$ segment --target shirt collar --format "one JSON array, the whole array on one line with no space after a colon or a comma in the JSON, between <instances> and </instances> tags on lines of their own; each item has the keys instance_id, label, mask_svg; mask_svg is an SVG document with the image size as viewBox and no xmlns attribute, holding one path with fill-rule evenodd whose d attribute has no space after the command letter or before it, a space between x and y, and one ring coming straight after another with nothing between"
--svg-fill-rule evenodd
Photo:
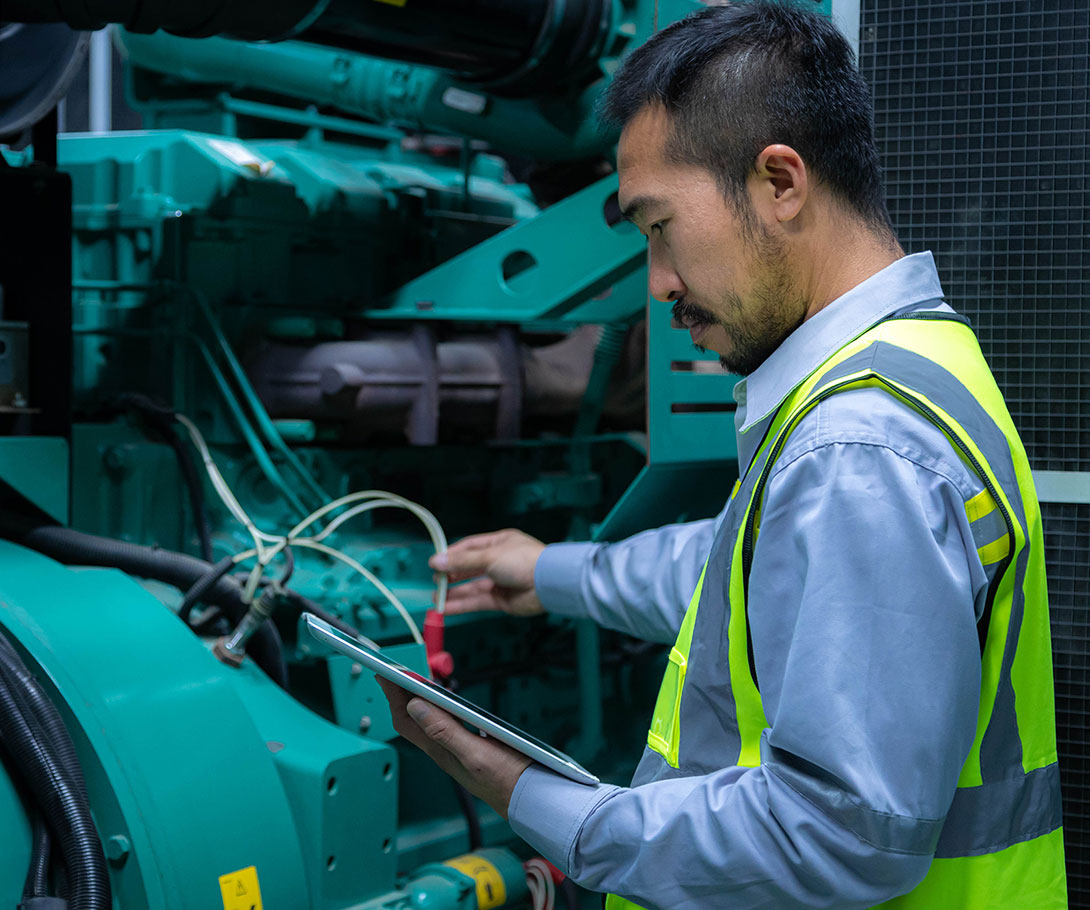
<instances>
[{"instance_id":1,"label":"shirt collar","mask_svg":"<svg viewBox=\"0 0 1090 910\"><path fill-rule=\"evenodd\" d=\"M734 396L737 403L736 428L740 437L775 411L795 387L845 344L887 316L903 308L942 298L943 294L931 251L926 251L901 258L873 275L826 306L791 333L761 366L735 386Z\"/></svg>"}]
</instances>

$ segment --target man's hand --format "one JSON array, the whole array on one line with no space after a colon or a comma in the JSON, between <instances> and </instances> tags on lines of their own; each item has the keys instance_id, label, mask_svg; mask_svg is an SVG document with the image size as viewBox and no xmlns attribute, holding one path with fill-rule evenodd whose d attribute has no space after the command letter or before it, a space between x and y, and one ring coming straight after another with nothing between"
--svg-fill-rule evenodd
<instances>
[{"instance_id":1,"label":"man's hand","mask_svg":"<svg viewBox=\"0 0 1090 910\"><path fill-rule=\"evenodd\" d=\"M381 678L376 677L390 704L394 728L403 737L427 753L439 767L470 792L483 800L506 820L513 790L520 776L532 762L529 758L492 738L485 738L466 729L459 720L421 698L412 696L403 689Z\"/></svg>"},{"instance_id":2,"label":"man's hand","mask_svg":"<svg viewBox=\"0 0 1090 910\"><path fill-rule=\"evenodd\" d=\"M473 578L475 580L449 588L445 612L452 614L486 610L497 610L515 616L529 616L543 613L543 608L534 588L534 569L538 558L545 547L544 543L518 530L508 529L497 532L470 536L455 543L444 553L433 556L428 562L433 570L446 572L451 583Z\"/></svg>"}]
</instances>

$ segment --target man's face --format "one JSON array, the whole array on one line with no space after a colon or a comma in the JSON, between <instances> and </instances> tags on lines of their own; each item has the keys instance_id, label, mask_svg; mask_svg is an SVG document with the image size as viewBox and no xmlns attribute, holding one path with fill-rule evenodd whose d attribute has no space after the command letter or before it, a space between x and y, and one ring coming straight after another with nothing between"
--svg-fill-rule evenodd
<instances>
[{"instance_id":1,"label":"man's face","mask_svg":"<svg viewBox=\"0 0 1090 910\"><path fill-rule=\"evenodd\" d=\"M649 239L649 287L654 298L674 302L674 320L689 329L694 345L717 352L725 369L744 376L755 370L805 318L807 303L796 287L782 234L775 222L766 223L748 201L746 213L726 201L712 173L701 167L670 162L664 155L669 126L668 113L661 107L648 107L630 121L621 136L618 157L620 208Z\"/></svg>"}]
</instances>

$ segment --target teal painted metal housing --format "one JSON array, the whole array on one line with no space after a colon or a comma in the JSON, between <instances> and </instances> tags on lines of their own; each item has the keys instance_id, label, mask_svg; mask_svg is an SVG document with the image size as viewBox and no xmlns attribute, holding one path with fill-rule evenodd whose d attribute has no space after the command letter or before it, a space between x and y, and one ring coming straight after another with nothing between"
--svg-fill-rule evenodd
<instances>
[{"instance_id":1,"label":"teal painted metal housing","mask_svg":"<svg viewBox=\"0 0 1090 910\"><path fill-rule=\"evenodd\" d=\"M69 515L69 447L66 439L49 437L7 437L0 440L0 481L50 517L61 523L67 523Z\"/></svg>"},{"instance_id":2,"label":"teal painted metal housing","mask_svg":"<svg viewBox=\"0 0 1090 910\"><path fill-rule=\"evenodd\" d=\"M604 177L546 207L473 137L540 161L610 153L615 137L598 131L591 108L621 54L656 29L702 5L694 0L618 0L597 76L587 85L520 101L488 94L433 70L293 43L263 45L130 34L118 36L135 64L129 88L153 130L60 139L59 160L72 179L76 423L69 440L0 439L0 482L39 511L84 531L195 553L196 529L175 456L133 413L118 411L117 395L139 391L190 415L205 434L225 478L261 528L283 532L326 496L379 487L409 496L436 512L450 537L515 524L545 539L614 539L660 523L714 514L735 476L731 379L669 324L669 305L647 299L644 240L615 215L616 177ZM0 622L54 697L74 735L110 864L116 908L219 908L218 876L255 866L265 906L320 910L468 909L477 906L474 879L445 861L469 850L469 829L447 777L398 739L376 683L349 660L327 655L298 633L296 615L276 616L290 673L289 695L251 664L228 668L173 614L182 592L103 569L69 569L8 543L0 543ZM353 439L322 419L270 419L247 373L271 345L300 348L422 328L441 338L505 330L533 344L587 324L604 326L593 380L571 421L511 440L444 438L433 446ZM633 652L617 635L563 619L513 620L478 614L449 618L446 637L463 695L590 763L608 781L627 782L662 668L655 653ZM416 520L372 512L328 540L390 585L419 625L433 600L429 541ZM346 565L300 550L290 585L421 671L426 661L393 607ZM648 387L646 432L600 432L610 372L635 323L647 318ZM26 873L31 832L19 791L0 767L0 825L14 846L0 854L0 895L16 894ZM527 906L521 848L503 818L477 802L486 855L506 881L507 906ZM213 556L236 554L251 546L245 533L209 493Z\"/></svg>"},{"instance_id":3,"label":"teal painted metal housing","mask_svg":"<svg viewBox=\"0 0 1090 910\"><path fill-rule=\"evenodd\" d=\"M372 879L355 883L355 895L392 888L394 865L381 866L381 836L392 837L396 822L392 781L380 772L397 761L391 748L353 737L298 706L249 664L237 671L225 667L159 603L132 580L113 570L71 570L9 543L0 543L0 622L26 653L63 713L76 742L96 822L104 840L123 838L131 847L112 872L118 907L206 910L220 902L218 875L254 865L269 906L348 907L349 903L314 899L322 890L304 859L319 844L339 845L348 874ZM353 813L312 797L327 790L329 778L339 773L357 782L374 820L369 832L347 831ZM23 824L16 818L2 820L5 831ZM315 825L315 815L328 817L322 828Z\"/></svg>"}]
</instances>

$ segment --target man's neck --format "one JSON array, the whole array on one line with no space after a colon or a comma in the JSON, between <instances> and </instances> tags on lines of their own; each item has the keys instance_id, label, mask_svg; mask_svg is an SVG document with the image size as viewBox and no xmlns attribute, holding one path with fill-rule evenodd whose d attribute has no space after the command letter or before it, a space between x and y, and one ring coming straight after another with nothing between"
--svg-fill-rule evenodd
<instances>
[{"instance_id":1,"label":"man's neck","mask_svg":"<svg viewBox=\"0 0 1090 910\"><path fill-rule=\"evenodd\" d=\"M809 251L810 273L803 284L808 304L804 320L810 318L847 292L905 255L904 251L894 237L885 238L858 224L845 225L839 218L837 223L830 224L827 230L820 233Z\"/></svg>"}]
</instances>

